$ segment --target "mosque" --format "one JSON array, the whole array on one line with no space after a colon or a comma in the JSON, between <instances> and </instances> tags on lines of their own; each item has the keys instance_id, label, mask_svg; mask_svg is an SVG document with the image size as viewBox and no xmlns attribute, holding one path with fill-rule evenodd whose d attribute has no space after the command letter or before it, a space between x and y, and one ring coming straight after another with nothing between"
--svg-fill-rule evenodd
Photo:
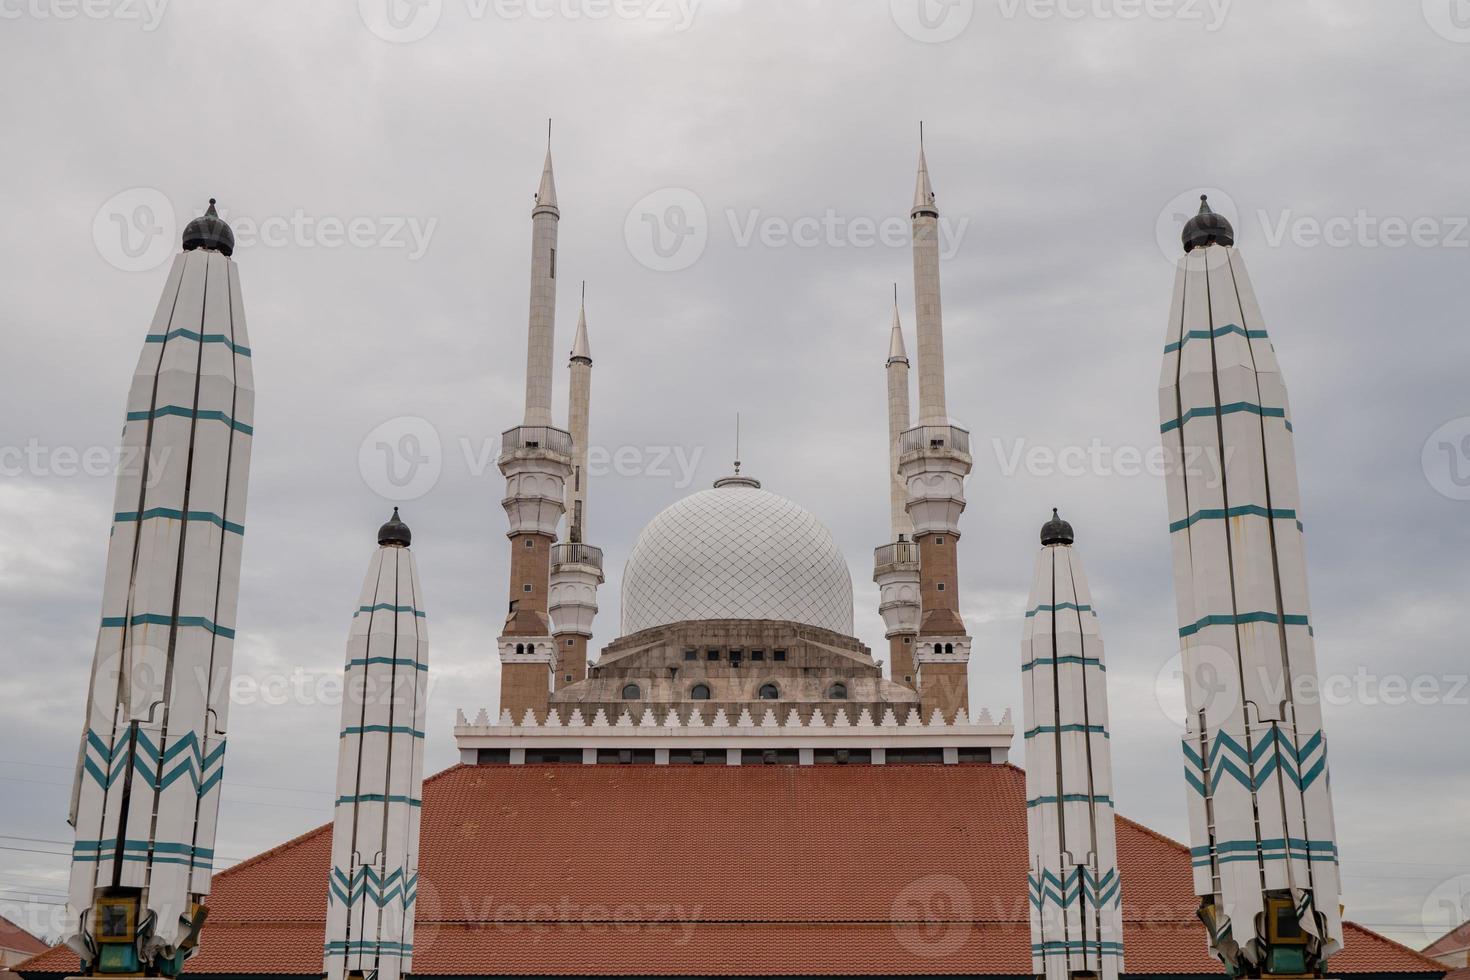
<instances>
[{"instance_id":1,"label":"mosque","mask_svg":"<svg viewBox=\"0 0 1470 980\"><path fill-rule=\"evenodd\" d=\"M210 978L644 976L956 976L1080 978L1328 975L1337 976L1439 979L1445 967L1338 916L1335 848L1320 723L1293 706L1285 719L1205 719L1183 747L1202 806L1193 849L1113 813L1103 645L1072 526L1054 511L1041 527L1036 574L1020 635L1025 704L1018 719L971 703L957 560L971 437L947 415L936 199L922 147L912 208L918 412L910 410L910 356L896 301L886 358L890 523L873 537L885 635L877 653L854 634L851 572L830 533L810 511L735 471L653 516L626 557L618 638L592 656L589 647L605 562L595 538L587 473L593 357L584 305L570 352L566 429L557 425L552 406L560 212L549 150L534 200L524 422L502 436L510 591L498 642L500 703L457 718L458 765L424 778L422 742L428 622L406 521L397 514L381 528L347 646L347 678L409 687L388 705L347 699L334 821L210 877L224 709L156 692L175 712L159 727L94 683L73 820L79 839L72 891L73 937L17 968L27 980L106 972ZM149 656L205 658L206 671L228 670L248 458L250 373L231 231L212 208L187 229L129 400L129 438L193 440L171 502L121 483L99 651L142 649L140 629L199 637L198 650L152 636ZM1170 489L1182 639L1261 624L1296 670L1316 669L1300 646L1288 530L1298 534L1293 463L1271 426L1291 427L1228 222L1204 206L1187 227L1161 392L1164 438L1264 439L1259 480L1231 477L1243 494L1260 485L1267 502L1211 501L1187 483ZM1278 570L1275 612L1212 607L1213 532L1230 524L1231 569L1252 562L1258 529ZM1214 371L1215 391L1245 379L1256 394L1200 408L1198 370ZM1240 304L1228 323L1196 322L1202 289L1220 311L1226 284ZM189 817L132 830L140 811L167 815L178 792ZM147 575L167 575L169 608L145 608ZM1257 810L1255 837L1233 825L1233 792ZM208 577L207 612L191 613L191 568ZM161 778L169 759L192 758L191 780Z\"/></svg>"}]
</instances>

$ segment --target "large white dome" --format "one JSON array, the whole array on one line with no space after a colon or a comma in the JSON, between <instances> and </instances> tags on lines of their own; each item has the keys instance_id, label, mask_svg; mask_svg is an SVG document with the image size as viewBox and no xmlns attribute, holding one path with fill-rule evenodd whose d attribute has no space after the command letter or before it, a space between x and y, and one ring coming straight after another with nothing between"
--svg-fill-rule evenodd
<instances>
[{"instance_id":1,"label":"large white dome","mask_svg":"<svg viewBox=\"0 0 1470 980\"><path fill-rule=\"evenodd\" d=\"M627 561L622 582L622 635L682 621L723 619L788 620L852 636L853 598L849 569L830 532L812 514L790 500L760 489L755 482L738 478L680 500L656 516L642 531Z\"/></svg>"}]
</instances>

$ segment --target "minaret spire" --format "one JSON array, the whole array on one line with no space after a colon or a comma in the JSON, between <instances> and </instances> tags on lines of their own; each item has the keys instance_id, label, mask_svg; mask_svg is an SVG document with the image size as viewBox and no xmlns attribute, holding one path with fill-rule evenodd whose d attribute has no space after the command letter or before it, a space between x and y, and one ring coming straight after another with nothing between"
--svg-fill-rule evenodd
<instances>
[{"instance_id":1,"label":"minaret spire","mask_svg":"<svg viewBox=\"0 0 1470 980\"><path fill-rule=\"evenodd\" d=\"M921 122L919 159L914 203L911 212L913 269L918 347L920 425L945 425L948 420L945 396L944 354L939 269L939 214L931 184L923 142Z\"/></svg>"},{"instance_id":2,"label":"minaret spire","mask_svg":"<svg viewBox=\"0 0 1470 980\"><path fill-rule=\"evenodd\" d=\"M557 690L586 678L587 649L597 608L595 591L604 581L601 550L585 543L587 522L590 398L592 365L586 315L586 281L582 282L577 329L569 360L568 419L571 441L571 468L565 491L568 528L565 540L551 548L549 608L557 656L553 685Z\"/></svg>"},{"instance_id":3,"label":"minaret spire","mask_svg":"<svg viewBox=\"0 0 1470 980\"><path fill-rule=\"evenodd\" d=\"M554 181L551 146L551 118L547 120L547 145L542 174L535 199L537 208L545 207L557 209L557 200Z\"/></svg>"},{"instance_id":4,"label":"minaret spire","mask_svg":"<svg viewBox=\"0 0 1470 980\"><path fill-rule=\"evenodd\" d=\"M552 426L551 400L553 345L556 298L558 229L560 213L557 204L550 144L550 123L548 119L548 144L542 172L532 212L533 232L524 423L529 426Z\"/></svg>"},{"instance_id":5,"label":"minaret spire","mask_svg":"<svg viewBox=\"0 0 1470 980\"><path fill-rule=\"evenodd\" d=\"M909 374L910 366L905 347L898 303L897 286L895 282L889 350L886 364L888 415L891 535L894 540L912 537L913 523L907 512L907 488L898 471L902 434L910 428Z\"/></svg>"},{"instance_id":6,"label":"minaret spire","mask_svg":"<svg viewBox=\"0 0 1470 980\"><path fill-rule=\"evenodd\" d=\"M919 158L915 192L912 213L916 214L922 210L927 211L932 210L936 218L938 213L935 203L935 197L930 180L924 146L923 131L923 121L919 122Z\"/></svg>"},{"instance_id":7,"label":"minaret spire","mask_svg":"<svg viewBox=\"0 0 1470 980\"><path fill-rule=\"evenodd\" d=\"M527 712L544 719L553 678L557 676L558 657L549 610L550 568L572 468L574 443L571 434L554 426L551 412L554 328L557 276L557 236L559 220L549 146L532 214L532 251L524 423L503 433L499 467L508 484L502 503L509 521L510 557L508 610L498 645L501 662L501 707L522 721Z\"/></svg>"},{"instance_id":8,"label":"minaret spire","mask_svg":"<svg viewBox=\"0 0 1470 980\"><path fill-rule=\"evenodd\" d=\"M926 718L935 707L947 718L968 711L967 665L972 645L959 610L957 544L960 533L958 521L966 505L964 482L972 467L968 432L950 423L945 403L945 376L939 275L938 212L930 182L921 129L921 140L915 202L911 215L920 410L918 424L903 434L899 468L908 490L907 511L913 522L922 567L921 618L915 658L920 697Z\"/></svg>"},{"instance_id":9,"label":"minaret spire","mask_svg":"<svg viewBox=\"0 0 1470 980\"><path fill-rule=\"evenodd\" d=\"M889 642L891 680L916 690L917 682L914 658L914 645L921 614L919 546L912 541L914 527L907 510L907 487L899 469L904 434L911 426L909 387L910 368L903 337L898 302L898 285L893 285L893 308L886 370L888 422L888 463L890 510L890 534L888 543L876 549L874 581L880 586L880 612L885 622L885 635Z\"/></svg>"}]
</instances>

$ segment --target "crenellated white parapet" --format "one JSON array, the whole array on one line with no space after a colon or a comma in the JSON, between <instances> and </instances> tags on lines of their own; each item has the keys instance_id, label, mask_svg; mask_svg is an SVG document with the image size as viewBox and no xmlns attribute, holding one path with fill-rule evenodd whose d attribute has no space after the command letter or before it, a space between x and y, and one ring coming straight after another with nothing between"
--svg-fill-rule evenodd
<instances>
[{"instance_id":1,"label":"crenellated white parapet","mask_svg":"<svg viewBox=\"0 0 1470 980\"><path fill-rule=\"evenodd\" d=\"M552 548L549 594L549 613L552 620L554 635L572 634L586 636L592 636L594 618L598 610L597 589L604 581L601 550L589 545L569 543L556 545Z\"/></svg>"},{"instance_id":2,"label":"crenellated white parapet","mask_svg":"<svg viewBox=\"0 0 1470 980\"><path fill-rule=\"evenodd\" d=\"M519 426L503 433L499 467L506 480L506 495L502 502L510 525L508 535L535 534L555 537L565 508L565 486L571 467L571 437L566 431L547 426Z\"/></svg>"},{"instance_id":3,"label":"crenellated white parapet","mask_svg":"<svg viewBox=\"0 0 1470 980\"><path fill-rule=\"evenodd\" d=\"M907 510L917 536L933 533L959 534L959 519L966 506L964 483L974 464L969 453L969 432L953 425L922 425L906 431L902 436L899 469L908 491Z\"/></svg>"},{"instance_id":4,"label":"crenellated white parapet","mask_svg":"<svg viewBox=\"0 0 1470 980\"><path fill-rule=\"evenodd\" d=\"M876 548L874 580L880 589L880 611L885 623L887 637L904 634L917 634L920 622L921 608L919 547L915 542L902 540Z\"/></svg>"},{"instance_id":5,"label":"crenellated white parapet","mask_svg":"<svg viewBox=\"0 0 1470 980\"><path fill-rule=\"evenodd\" d=\"M454 733L463 763L477 763L481 750L508 750L511 764L524 762L526 750L583 750L588 764L597 762L597 749L654 749L657 761L666 762L669 750L717 750L729 752L729 764L739 764L740 750L798 750L800 764L813 764L816 752L871 750L873 763L883 763L889 750L940 749L944 763L957 763L968 750L985 749L992 763L1004 763L1015 731L1009 708L998 721L984 708L976 716L948 723L937 710L926 721L915 705L889 707L877 718L865 707L853 718L841 707L830 724L819 711L804 723L795 708L780 718L772 708L757 717L746 707L732 720L724 709L685 705L631 704L612 719L602 707L589 719L577 705L553 705L542 723L529 713L517 722L507 711L496 718L482 708L472 721L459 710Z\"/></svg>"}]
</instances>

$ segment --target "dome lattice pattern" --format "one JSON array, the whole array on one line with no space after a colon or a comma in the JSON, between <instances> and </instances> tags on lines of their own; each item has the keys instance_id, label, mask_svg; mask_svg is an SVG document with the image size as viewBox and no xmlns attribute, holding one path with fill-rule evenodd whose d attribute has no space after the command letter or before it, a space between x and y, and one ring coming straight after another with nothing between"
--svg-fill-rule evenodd
<instances>
[{"instance_id":1,"label":"dome lattice pattern","mask_svg":"<svg viewBox=\"0 0 1470 980\"><path fill-rule=\"evenodd\" d=\"M670 506L648 524L639 537L626 564L622 585L622 635L682 621L722 619L787 620L853 635L853 598L849 567L828 530L808 511L784 497L752 487L731 486L698 492Z\"/></svg>"}]
</instances>

